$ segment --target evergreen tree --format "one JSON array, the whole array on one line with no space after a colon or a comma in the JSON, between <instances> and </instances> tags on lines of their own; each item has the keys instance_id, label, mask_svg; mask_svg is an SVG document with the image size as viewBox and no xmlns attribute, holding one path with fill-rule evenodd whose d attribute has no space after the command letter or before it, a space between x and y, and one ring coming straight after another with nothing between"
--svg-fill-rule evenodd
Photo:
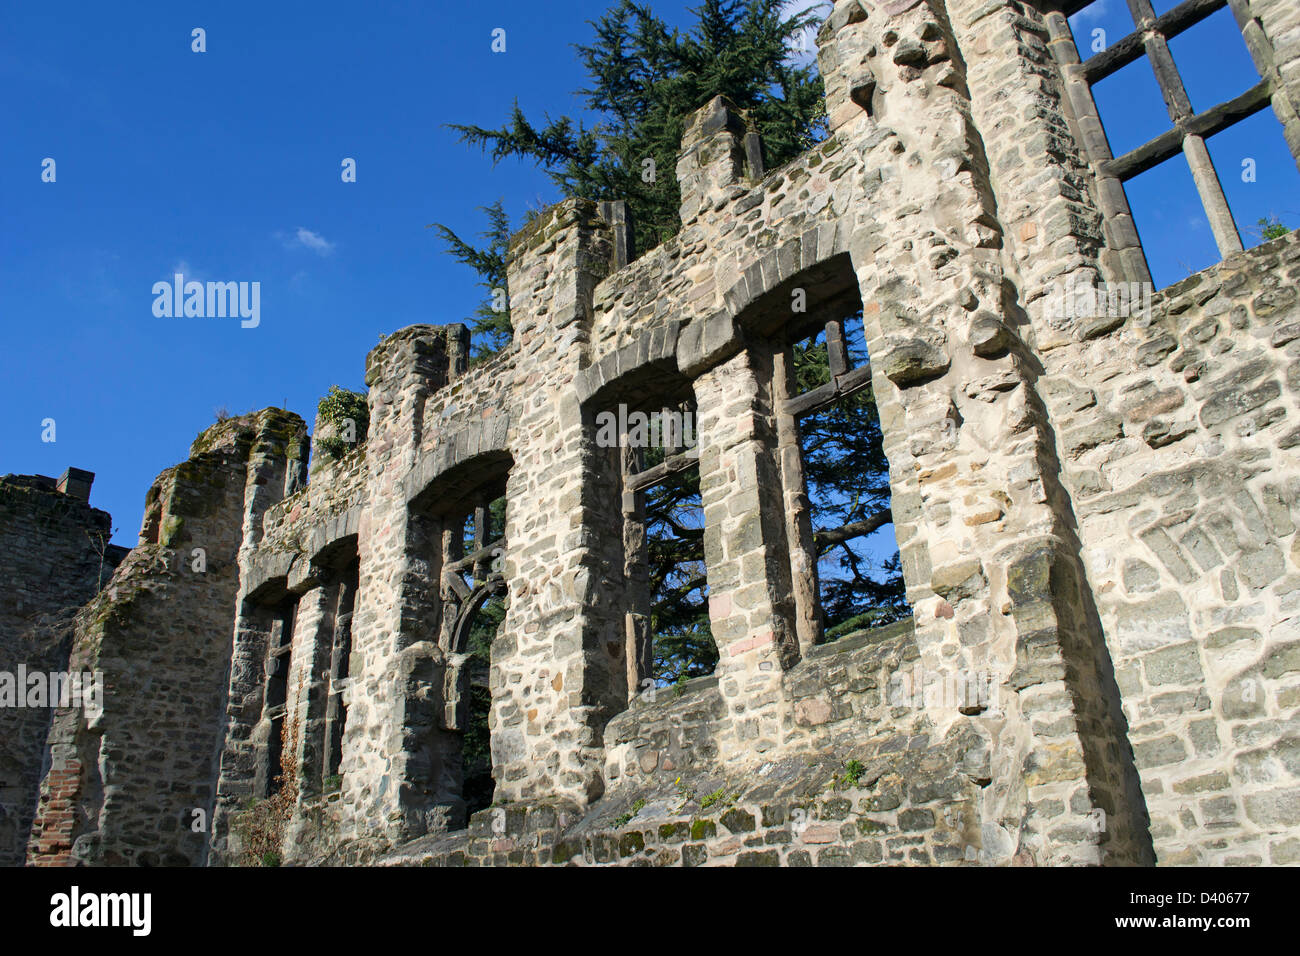
<instances>
[{"instance_id":1,"label":"evergreen tree","mask_svg":"<svg viewBox=\"0 0 1300 956\"><path fill-rule=\"evenodd\" d=\"M703 517L700 500L698 467L677 473L646 491L645 513L647 552L650 586L650 630L654 640L654 679L660 683L671 683L711 673L718 658L709 623L703 538ZM645 453L643 467L653 467L665 459L664 450L650 447Z\"/></svg>"},{"instance_id":2,"label":"evergreen tree","mask_svg":"<svg viewBox=\"0 0 1300 956\"><path fill-rule=\"evenodd\" d=\"M487 215L488 227L481 235L487 246L480 248L470 245L444 224L430 224L439 232L452 255L479 275L479 284L487 289L488 295L469 320L475 357L481 358L496 352L509 343L512 331L507 290L506 259L510 234L509 219L499 198L489 206L479 208Z\"/></svg>"},{"instance_id":3,"label":"evergreen tree","mask_svg":"<svg viewBox=\"0 0 1300 956\"><path fill-rule=\"evenodd\" d=\"M688 33L670 28L643 3L622 0L592 24L596 36L592 44L576 46L592 85L579 92L596 121L590 126L566 116L535 124L515 105L506 124L494 130L472 125L453 125L464 141L488 151L495 162L507 157L532 160L544 168L563 196L601 200L626 200L643 251L674 235L680 226L675 164L687 117L715 96L724 94L749 115L762 139L769 167L780 166L813 145L824 134L825 118L821 79L812 67L790 61L790 44L817 21L813 13L783 16L784 0L706 0L692 12L698 21Z\"/></svg>"}]
</instances>

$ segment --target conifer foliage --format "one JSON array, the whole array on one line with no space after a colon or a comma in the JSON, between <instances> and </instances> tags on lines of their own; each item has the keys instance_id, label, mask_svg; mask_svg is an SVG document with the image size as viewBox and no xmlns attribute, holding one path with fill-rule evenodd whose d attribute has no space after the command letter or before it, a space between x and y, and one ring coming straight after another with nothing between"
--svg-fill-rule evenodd
<instances>
[{"instance_id":1,"label":"conifer foliage","mask_svg":"<svg viewBox=\"0 0 1300 956\"><path fill-rule=\"evenodd\" d=\"M454 124L465 142L482 148L495 162L508 157L531 160L543 168L564 196L600 200L626 200L642 251L674 235L680 226L675 166L687 116L717 95L726 96L749 115L763 142L768 167L778 166L797 156L824 136L825 120L822 83L812 66L791 57L791 45L800 43L816 20L812 13L785 16L783 0L707 0L693 11L697 23L687 32L669 28L646 4L622 0L591 24L595 35L590 44L576 46L591 85L579 91L593 119L591 126L566 116L535 124L515 105L506 124L496 129Z\"/></svg>"}]
</instances>

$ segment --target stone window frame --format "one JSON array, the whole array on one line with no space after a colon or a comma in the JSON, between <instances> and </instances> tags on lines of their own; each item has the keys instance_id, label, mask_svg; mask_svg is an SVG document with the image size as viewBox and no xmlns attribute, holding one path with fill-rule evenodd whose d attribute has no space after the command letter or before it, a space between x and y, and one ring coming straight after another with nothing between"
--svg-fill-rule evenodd
<instances>
[{"instance_id":1,"label":"stone window frame","mask_svg":"<svg viewBox=\"0 0 1300 956\"><path fill-rule=\"evenodd\" d=\"M621 509L624 538L625 576L631 589L644 588L643 602L637 601L634 594L628 604L633 607L643 603L648 613L653 596L649 593L648 558L649 541L646 514L646 496L650 490L673 476L699 467L699 434L692 428L696 443L689 447L682 443L665 449L664 461L648 468L644 468L644 449L631 446L626 433L619 433L619 465L621 488ZM630 611L625 616L625 643L628 701L632 701L641 694L647 681L654 681L654 635L651 630L649 616ZM664 410L668 412L670 404L686 415L696 416L697 406L692 389L689 397L663 399ZM661 403L651 397L637 403L648 407ZM704 559L704 588L708 588L708 562ZM684 437L675 430L669 430L676 438Z\"/></svg>"},{"instance_id":2,"label":"stone window frame","mask_svg":"<svg viewBox=\"0 0 1300 956\"><path fill-rule=\"evenodd\" d=\"M332 778L340 775L343 756L343 744L347 723L348 710L346 693L350 683L350 659L352 644L352 623L355 613L360 576L360 563L353 538L353 552L351 558L337 573L337 587L327 675L321 782L321 792L328 792L327 782Z\"/></svg>"},{"instance_id":3,"label":"stone window frame","mask_svg":"<svg viewBox=\"0 0 1300 956\"><path fill-rule=\"evenodd\" d=\"M1097 180L1098 201L1106 223L1108 246L1117 252L1126 281L1153 283L1123 184L1180 153L1185 156L1222 259L1244 250L1244 246L1206 145L1206 139L1269 107L1280 88L1268 43L1250 9L1249 0L1187 0L1157 17L1149 0L1125 0L1137 29L1082 62L1067 19L1100 0L1054 0L1046 14L1051 50L1064 76L1067 93L1079 125L1084 149ZM1168 41L1226 7L1232 10L1261 81L1232 99L1195 113L1168 46ZM1151 65L1173 124L1172 128L1119 157L1113 156L1092 93L1091 86L1144 56ZM1294 156L1300 161L1293 142L1300 133L1282 128Z\"/></svg>"},{"instance_id":4,"label":"stone window frame","mask_svg":"<svg viewBox=\"0 0 1300 956\"><path fill-rule=\"evenodd\" d=\"M442 533L442 571L440 580L445 646L449 653L460 653L474 615L486 600L494 594L504 594L506 589L504 572L492 569L494 555L504 555L506 547L505 533L489 541L490 507L495 500L507 498L503 476L485 483L471 492L469 507L448 509ZM472 552L464 554L465 524L473 516ZM472 583L467 584L462 574L468 574Z\"/></svg>"},{"instance_id":5,"label":"stone window frame","mask_svg":"<svg viewBox=\"0 0 1300 956\"><path fill-rule=\"evenodd\" d=\"M469 451L478 441L448 435L439 454L407 485L408 552L423 569L418 583L413 582L407 607L411 622L401 630L407 650L418 644L436 645L437 653L425 656L434 664L434 672L425 675L439 685L427 700L437 706L427 712L415 707L402 717L403 735L436 752L435 763L455 759L463 772L458 776L440 771L426 782L429 787L427 810L442 809L447 815L440 825L452 831L469 825L465 805L464 734L469 725L470 671L464 647L474 615L491 595L507 592L506 574L492 567L497 556L504 562L509 545L506 533L493 539L485 519L493 501L506 498L508 526L511 499L509 481L515 464L509 452L500 447ZM475 531L466 555L466 521L475 517ZM489 685L501 662L494 658L489 661ZM494 755L491 764L494 782L499 785L498 766ZM498 705L494 691L492 706Z\"/></svg>"},{"instance_id":6,"label":"stone window frame","mask_svg":"<svg viewBox=\"0 0 1300 956\"><path fill-rule=\"evenodd\" d=\"M283 733L291 708L289 680L292 668L292 651L299 606L298 595L289 594L279 602L272 627L271 638L267 643L262 716L271 726L265 746L259 756L259 772L258 791L263 798L273 797L285 787L281 765L283 757Z\"/></svg>"},{"instance_id":7,"label":"stone window frame","mask_svg":"<svg viewBox=\"0 0 1300 956\"><path fill-rule=\"evenodd\" d=\"M503 498L509 511L508 477L511 464L494 463L485 473L476 474L471 484L442 499L437 508L437 519L440 523L438 593L440 605L438 643L446 657L444 684L444 707L440 723L444 731L455 736L459 750L460 772L457 799L466 804L466 818L455 830L468 825L467 770L465 763L465 738L470 726L473 673L467 648L470 628L479 610L493 597L507 594L507 582L504 572L494 566L495 559L505 557L507 543L504 526L499 536L491 537L491 503ZM466 551L466 525L472 518L474 527L468 555ZM488 762L494 785L499 782L495 761ZM490 689L493 663L489 658L488 677Z\"/></svg>"}]
</instances>

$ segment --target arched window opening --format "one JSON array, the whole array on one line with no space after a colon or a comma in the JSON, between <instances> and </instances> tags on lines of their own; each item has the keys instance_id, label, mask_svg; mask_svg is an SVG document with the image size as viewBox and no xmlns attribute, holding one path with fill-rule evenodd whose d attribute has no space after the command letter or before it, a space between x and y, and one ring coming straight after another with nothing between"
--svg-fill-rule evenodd
<instances>
[{"instance_id":1,"label":"arched window opening","mask_svg":"<svg viewBox=\"0 0 1300 956\"><path fill-rule=\"evenodd\" d=\"M460 767L460 788L467 818L491 805L495 788L491 754L490 716L491 708L491 646L507 609L505 581L499 564L504 551L506 497L502 494L488 501L486 489L478 494L473 510L451 522L453 528L446 537L458 542L463 557L450 561L444 568L444 625L454 714L449 728L461 734Z\"/></svg>"},{"instance_id":2,"label":"arched window opening","mask_svg":"<svg viewBox=\"0 0 1300 956\"><path fill-rule=\"evenodd\" d=\"M797 273L749 303L736 319L760 357L770 355L772 401L777 433L774 451L781 480L797 636L802 649L908 617L899 553L892 522L889 473L874 395L863 321L863 306L853 265L847 254L837 254Z\"/></svg>"},{"instance_id":3,"label":"arched window opening","mask_svg":"<svg viewBox=\"0 0 1300 956\"><path fill-rule=\"evenodd\" d=\"M411 503L412 542L427 573L420 586L420 615L427 623L411 634L414 640L435 641L439 647L437 709L412 732L422 737L418 746L427 761L427 776L419 781L441 821L435 827L452 830L465 827L473 814L490 807L495 790L491 732L493 655L492 645L507 609L505 573L506 488L511 461L507 453L496 451L474 456L438 476Z\"/></svg>"}]
</instances>

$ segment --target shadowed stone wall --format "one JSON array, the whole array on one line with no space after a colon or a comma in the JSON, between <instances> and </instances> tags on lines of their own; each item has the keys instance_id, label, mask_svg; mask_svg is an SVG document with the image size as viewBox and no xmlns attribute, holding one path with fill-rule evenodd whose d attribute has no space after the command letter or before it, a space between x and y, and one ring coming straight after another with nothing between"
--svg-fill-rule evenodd
<instances>
[{"instance_id":1,"label":"shadowed stone wall","mask_svg":"<svg viewBox=\"0 0 1300 956\"><path fill-rule=\"evenodd\" d=\"M202 863L206 856L217 762L225 738L222 711L229 681L232 614L239 582L239 547L260 537L260 519L267 506L282 495L287 473L306 463L305 424L293 413L268 410L211 426L193 444L189 461L162 472L147 496L140 544L128 555L104 590L77 614L69 668L104 673L104 701L100 715L66 707L55 711L49 738L50 763L42 786L27 859L32 864L92 863L96 864L181 865Z\"/></svg>"},{"instance_id":2,"label":"shadowed stone wall","mask_svg":"<svg viewBox=\"0 0 1300 956\"><path fill-rule=\"evenodd\" d=\"M66 674L71 640L71 620L76 611L106 583L123 556L123 550L110 544L112 528L110 515L88 505L92 474L69 468L62 485L47 477L7 475L0 480L0 670L14 683L8 690L14 699L4 700L0 690L0 865L21 865L36 804L51 713L47 706L27 706L28 681L19 682L20 666L26 675ZM68 476L85 476L81 481L69 486Z\"/></svg>"}]
</instances>

